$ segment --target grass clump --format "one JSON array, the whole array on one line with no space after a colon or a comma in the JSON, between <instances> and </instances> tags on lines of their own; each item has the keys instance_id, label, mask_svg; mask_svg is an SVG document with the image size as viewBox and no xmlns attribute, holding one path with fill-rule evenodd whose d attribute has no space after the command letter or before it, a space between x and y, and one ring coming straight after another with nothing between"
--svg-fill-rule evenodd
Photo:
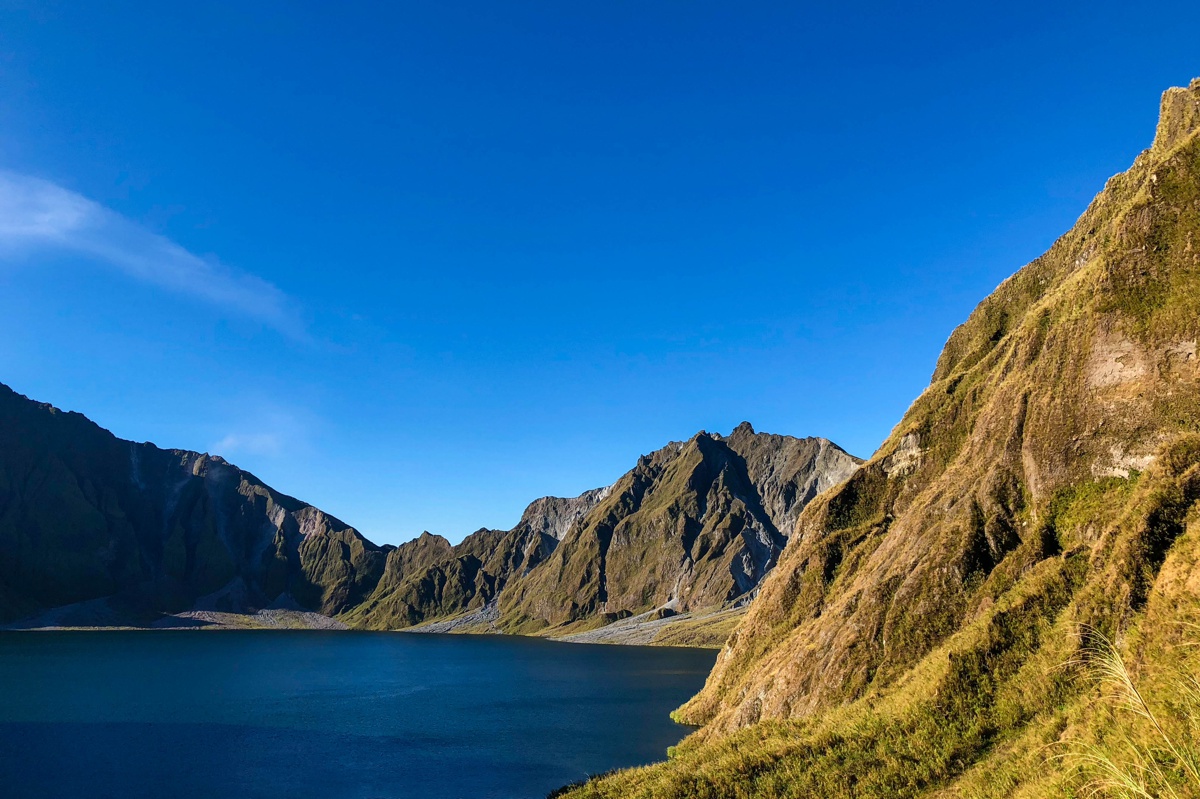
<instances>
[{"instance_id":1,"label":"grass clump","mask_svg":"<svg viewBox=\"0 0 1200 799\"><path fill-rule=\"evenodd\" d=\"M1093 631L1092 636L1096 642L1089 652L1088 662L1097 684L1101 700L1110 715L1108 731L1100 741L1079 746L1070 756L1078 767L1086 795L1114 799L1192 799L1200 796L1200 666L1194 650L1158 678L1136 679L1115 645L1100 633Z\"/></svg>"}]
</instances>

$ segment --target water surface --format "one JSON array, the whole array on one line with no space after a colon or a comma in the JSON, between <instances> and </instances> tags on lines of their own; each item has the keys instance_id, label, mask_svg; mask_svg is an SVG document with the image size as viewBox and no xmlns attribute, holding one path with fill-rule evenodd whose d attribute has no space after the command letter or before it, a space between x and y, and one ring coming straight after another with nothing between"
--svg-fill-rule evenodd
<instances>
[{"instance_id":1,"label":"water surface","mask_svg":"<svg viewBox=\"0 0 1200 799\"><path fill-rule=\"evenodd\" d=\"M216 632L68 632L0 633L0 784L8 799L71 797L208 799L212 797L367 798L543 797L551 789L598 771L656 761L689 730L673 724L667 714L700 688L715 659L715 651L569 644L513 637L266 631Z\"/></svg>"}]
</instances>

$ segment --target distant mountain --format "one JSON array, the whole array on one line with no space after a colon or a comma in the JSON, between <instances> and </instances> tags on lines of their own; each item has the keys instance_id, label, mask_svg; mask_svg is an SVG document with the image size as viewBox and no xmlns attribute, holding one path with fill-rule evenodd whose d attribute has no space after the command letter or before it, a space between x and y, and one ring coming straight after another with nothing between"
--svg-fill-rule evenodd
<instances>
[{"instance_id":1,"label":"distant mountain","mask_svg":"<svg viewBox=\"0 0 1200 799\"><path fill-rule=\"evenodd\" d=\"M346 616L353 624L378 628L401 627L494 606L486 620L493 629L529 633L551 628L565 630L582 622L599 623L659 608L681 611L718 607L751 593L775 563L799 510L821 491L851 475L859 461L825 439L758 434L745 422L728 437L702 432L686 442L677 442L640 459L635 467L612 486L590 491L574 499L542 498L528 507L518 525L509 531L479 530L452 549L443 539L427 535L392 552L384 578L367 601Z\"/></svg>"},{"instance_id":2,"label":"distant mountain","mask_svg":"<svg viewBox=\"0 0 1200 799\"><path fill-rule=\"evenodd\" d=\"M346 617L355 626L383 629L411 626L429 620L483 609L493 602L510 579L524 575L546 560L572 525L607 495L609 489L595 489L575 498L544 497L530 504L515 527L509 531L482 529L468 536L458 546L451 546L447 540L427 533L397 548L389 557L383 578L371 596Z\"/></svg>"},{"instance_id":3,"label":"distant mountain","mask_svg":"<svg viewBox=\"0 0 1200 799\"><path fill-rule=\"evenodd\" d=\"M120 440L78 413L63 412L0 386L0 620L10 620L73 603L111 596L135 620L144 612L169 612L199 607L236 612L269 606L300 607L333 616L357 604L377 586L391 547L376 547L354 529L314 507L277 492L219 457Z\"/></svg>"},{"instance_id":4,"label":"distant mountain","mask_svg":"<svg viewBox=\"0 0 1200 799\"><path fill-rule=\"evenodd\" d=\"M912 797L1197 796L1195 756L1199 699L1195 692L1200 603L1200 81L1164 94L1155 141L1125 173L1112 177L1073 227L1043 255L1006 280L950 335L929 384L867 464L803 509L785 551L719 658L704 690L676 714L681 721L704 726L661 765L611 775L563 795L582 797ZM1130 682L1098 688L1098 664L1109 664L1112 645L1129 665Z\"/></svg>"},{"instance_id":5,"label":"distant mountain","mask_svg":"<svg viewBox=\"0 0 1200 799\"><path fill-rule=\"evenodd\" d=\"M745 422L728 437L702 432L683 443L675 443L641 458L588 513L575 522L543 566L520 577L499 600L501 627L526 631L578 622L600 613L612 617L664 607L678 612L722 605L750 594L775 564L799 510L823 490L848 478L860 462L825 439L758 434Z\"/></svg>"},{"instance_id":6,"label":"distant mountain","mask_svg":"<svg viewBox=\"0 0 1200 799\"><path fill-rule=\"evenodd\" d=\"M398 547L374 545L355 530L318 509L280 493L219 457L120 440L83 416L30 400L0 385L0 621L9 622L72 605L47 617L56 625L147 624L159 615L198 611L242 613L268 608L318 612L364 628L389 629L474 613L487 629L524 632L600 623L662 606L672 612L719 606L751 593L776 561L798 511L820 491L846 478L859 462L828 441L757 434L745 423L728 438L706 432L648 455L615 484L569 499L546 497L531 503L513 530L478 530L456 546L429 532Z\"/></svg>"}]
</instances>

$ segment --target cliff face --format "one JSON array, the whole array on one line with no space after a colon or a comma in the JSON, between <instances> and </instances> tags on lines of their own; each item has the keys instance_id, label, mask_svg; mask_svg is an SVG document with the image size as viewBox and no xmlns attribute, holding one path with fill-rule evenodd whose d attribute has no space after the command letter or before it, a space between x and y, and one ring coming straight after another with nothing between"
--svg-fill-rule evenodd
<instances>
[{"instance_id":1,"label":"cliff face","mask_svg":"<svg viewBox=\"0 0 1200 799\"><path fill-rule=\"evenodd\" d=\"M843 484L819 496L801 512L789 544L722 654L703 691L679 711L681 720L706 726L666 765L607 778L578 792L589 796L1026 796L1065 795L1072 782L1061 753L1104 726L1090 708L1088 682L1080 667L1100 631L1124 644L1145 669L1185 640L1200 609L1200 134L1200 81L1165 94L1156 139L1127 172L1112 178L1068 234L987 297L947 342L928 389L918 398L872 459Z\"/></svg>"},{"instance_id":2,"label":"cliff face","mask_svg":"<svg viewBox=\"0 0 1200 799\"><path fill-rule=\"evenodd\" d=\"M162 611L186 609L202 599L212 608L237 611L278 602L334 615L364 599L382 574L388 549L376 547L347 525L311 506L274 491L252 476L217 457L120 440L77 413L65 413L0 386L0 619L9 620L53 607L113 595L141 608Z\"/></svg>"},{"instance_id":3,"label":"cliff face","mask_svg":"<svg viewBox=\"0 0 1200 799\"><path fill-rule=\"evenodd\" d=\"M380 628L404 626L491 606L494 612L488 621L504 631L531 632L583 622L599 623L664 606L678 612L721 605L751 592L774 564L786 540L780 525L791 526L799 509L823 489L846 478L859 462L825 439L805 439L757 434L745 423L727 438L702 432L687 442L675 443L640 459L636 467L613 485L571 499L543 498L531 504L511 531L481 530L469 536L448 556L433 560L423 571L388 572L368 601L345 617L352 624Z\"/></svg>"}]
</instances>

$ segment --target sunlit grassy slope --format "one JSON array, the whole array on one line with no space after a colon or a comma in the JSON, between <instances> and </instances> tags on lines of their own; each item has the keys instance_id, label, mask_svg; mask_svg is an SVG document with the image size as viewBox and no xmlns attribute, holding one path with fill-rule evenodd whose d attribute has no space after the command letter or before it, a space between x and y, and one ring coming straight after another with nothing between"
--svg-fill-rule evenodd
<instances>
[{"instance_id":1,"label":"sunlit grassy slope","mask_svg":"<svg viewBox=\"0 0 1200 799\"><path fill-rule=\"evenodd\" d=\"M611 774L570 791L574 797L1024 797L1087 795L1101 784L1081 753L1106 751L1119 759L1122 735L1134 746L1158 747L1152 732L1123 720L1088 665L1101 640L1112 640L1137 681L1145 678L1150 706L1168 707L1174 699L1154 690L1168 664L1198 638L1193 623L1200 597L1200 86L1166 92L1155 142L1126 173L1112 178L1073 228L1045 254L999 286L950 337L930 383L866 467L806 507L779 563L720 656L704 690L676 714L681 721L705 725L660 765ZM1172 772L1177 796L1196 796L1196 787Z\"/></svg>"}]
</instances>

